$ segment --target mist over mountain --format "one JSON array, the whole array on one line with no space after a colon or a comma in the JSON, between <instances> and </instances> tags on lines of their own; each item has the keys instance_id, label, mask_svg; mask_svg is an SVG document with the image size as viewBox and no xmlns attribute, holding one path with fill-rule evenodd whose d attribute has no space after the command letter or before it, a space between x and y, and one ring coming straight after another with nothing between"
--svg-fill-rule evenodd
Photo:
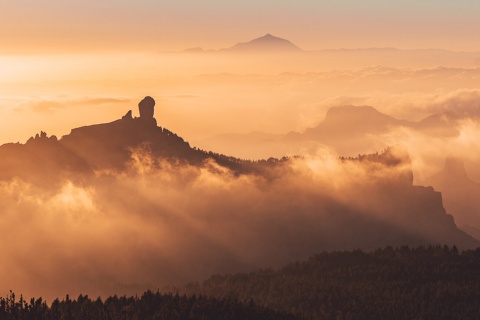
<instances>
[{"instance_id":1,"label":"mist over mountain","mask_svg":"<svg viewBox=\"0 0 480 320\"><path fill-rule=\"evenodd\" d=\"M431 184L436 190L440 190L443 194L444 204L448 211L455 214L455 218L457 225L477 238L480 238L480 184L470 179L466 171L464 163L461 159L454 157L448 157L445 162L445 166L441 171L427 179L426 183Z\"/></svg>"},{"instance_id":2,"label":"mist over mountain","mask_svg":"<svg viewBox=\"0 0 480 320\"><path fill-rule=\"evenodd\" d=\"M59 140L42 133L23 144L7 144L0 147L0 154L4 160L0 169L0 209L3 223L0 227L0 240L5 241L15 240L2 252L3 268L12 272L0 273L1 288L11 288L18 292L48 297L88 292L92 295L119 293L132 293L158 286L201 279L215 273L246 271L269 266L276 266L326 250L373 249L387 245L457 245L460 249L480 246L478 241L457 228L453 218L444 210L441 194L430 187L414 186L410 157L402 147L387 148L382 152L350 158L340 158L326 153L318 157L298 157L249 161L193 148L179 136L156 124L153 99L147 97L140 102L140 117L133 117L131 112L113 122L76 128Z\"/></svg>"},{"instance_id":3,"label":"mist over mountain","mask_svg":"<svg viewBox=\"0 0 480 320\"><path fill-rule=\"evenodd\" d=\"M289 154L314 154L318 150L325 147L330 148L341 155L355 155L382 149L388 147L388 141L382 141L378 137L399 129L408 129L418 133L435 136L444 137L454 136L459 132L456 126L457 122L460 118L453 115L435 114L416 122L398 119L383 113L370 106L359 106L348 105L329 108L324 120L315 127L309 128L302 132L290 132L286 134L269 134L261 132L256 132L248 134L224 134L194 142L198 146L208 149L214 148L219 151L241 157L248 158L248 153L262 157L267 156L268 151L270 155Z\"/></svg>"},{"instance_id":4,"label":"mist over mountain","mask_svg":"<svg viewBox=\"0 0 480 320\"><path fill-rule=\"evenodd\" d=\"M333 150L338 154L344 154L355 155L386 147L392 140L389 136L399 133L405 135L415 137L427 137L431 140L446 141L461 139L462 123L476 119L476 112L467 115L466 106L431 115L419 121L401 120L380 112L372 107L368 106L340 106L331 108L327 111L324 121L318 125L301 133L292 132L285 135L268 134L259 132L248 134L227 134L216 136L198 143L202 148L214 147L223 152L234 153L239 156L244 156L248 154L260 154L269 152L271 154L315 154L320 150L327 148ZM479 238L480 223L479 219L480 205L478 201L479 188L477 183L470 179L461 160L449 158L446 162L445 167L437 174L420 181L425 185L431 185L438 191L442 192L446 210L453 214L456 222L462 229ZM398 142L404 137L395 137ZM416 143L419 138L414 138L412 143ZM428 157L427 153L422 157Z\"/></svg>"},{"instance_id":5,"label":"mist over mountain","mask_svg":"<svg viewBox=\"0 0 480 320\"><path fill-rule=\"evenodd\" d=\"M217 60L224 55L228 60L235 56L236 62L241 64L243 69L259 64L251 62L250 57L269 55L273 60L262 60L262 68L276 64L287 65L295 70L300 67L308 72L320 69L327 70L333 67L341 69L350 68L382 66L397 67L428 67L432 68L443 67L456 67L473 68L479 66L480 52L452 51L441 49L405 49L390 47L338 48L327 48L312 50L305 50L295 44L293 40L278 37L268 33L267 34L246 42L238 42L230 47L205 50L201 47L188 48L182 51L192 57L197 55L203 59L213 55ZM277 72L293 71L285 69Z\"/></svg>"}]
</instances>

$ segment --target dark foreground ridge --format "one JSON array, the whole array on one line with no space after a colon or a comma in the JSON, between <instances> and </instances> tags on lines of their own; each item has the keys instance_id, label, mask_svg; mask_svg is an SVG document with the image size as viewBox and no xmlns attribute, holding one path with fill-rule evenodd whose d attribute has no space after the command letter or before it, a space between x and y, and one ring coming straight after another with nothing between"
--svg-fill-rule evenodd
<instances>
[{"instance_id":1,"label":"dark foreground ridge","mask_svg":"<svg viewBox=\"0 0 480 320\"><path fill-rule=\"evenodd\" d=\"M324 253L316 255L305 261L291 263L277 270L265 269L254 272L228 275L215 275L200 284L195 283L179 288L169 288L174 294L164 294L148 291L139 296L112 296L103 300L99 298L92 300L86 295L80 295L74 300L67 295L63 300L55 299L50 305L40 298L26 301L12 293L7 297L0 299L0 320L109 319L113 320L128 319L266 319L349 319L353 320L400 319L476 319L480 313L480 249L459 252L456 247L434 246L411 248L407 246L397 247L386 247L368 253L360 250Z\"/></svg>"},{"instance_id":2,"label":"dark foreground ridge","mask_svg":"<svg viewBox=\"0 0 480 320\"><path fill-rule=\"evenodd\" d=\"M0 298L0 320L112 320L132 320L136 319L147 320L178 320L183 319L239 320L248 319L257 320L293 320L299 318L284 312L277 312L267 308L256 305L252 302L243 303L233 299L220 299L202 296L183 296L147 291L139 297L114 296L108 298L104 301L99 298L92 300L86 295L79 295L77 299L72 299L68 296L61 301L56 298L50 306L41 299L32 298L29 302L17 297L12 292L8 298Z\"/></svg>"},{"instance_id":3,"label":"dark foreground ridge","mask_svg":"<svg viewBox=\"0 0 480 320\"><path fill-rule=\"evenodd\" d=\"M319 254L306 261L291 263L278 270L267 269L254 272L229 275L216 275L200 284L192 284L184 287L181 291L191 294L202 294L218 297L229 297L247 302L252 299L257 304L279 311L291 312L305 319L360 319L364 320L387 319L477 319L480 314L480 249L459 253L456 247L434 246L411 248L405 246L396 248L388 247L367 253L359 250L344 252L333 252Z\"/></svg>"}]
</instances>

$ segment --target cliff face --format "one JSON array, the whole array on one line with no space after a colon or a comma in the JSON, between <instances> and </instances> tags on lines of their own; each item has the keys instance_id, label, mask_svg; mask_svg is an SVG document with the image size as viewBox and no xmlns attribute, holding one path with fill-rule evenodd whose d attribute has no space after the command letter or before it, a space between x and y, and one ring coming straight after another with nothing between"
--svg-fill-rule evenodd
<instances>
[{"instance_id":1,"label":"cliff face","mask_svg":"<svg viewBox=\"0 0 480 320\"><path fill-rule=\"evenodd\" d=\"M453 216L447 213L443 205L442 194L434 190L433 187L412 186L403 190L397 190L393 193L390 191L384 190L378 194L383 199L378 199L383 203L380 207L383 212L392 212L391 221L402 229L408 234L415 234L419 236L420 243L427 244L437 244L442 245L446 243L450 244L454 244L462 248L474 248L478 246L478 241L457 228Z\"/></svg>"},{"instance_id":2,"label":"cliff face","mask_svg":"<svg viewBox=\"0 0 480 320\"><path fill-rule=\"evenodd\" d=\"M398 147L386 149L382 154L362 155L356 158L344 159L344 163L353 162L360 162L368 174L368 181L352 187L348 192L352 195L351 199L353 206L357 212L367 212L370 221L357 221L357 228L364 229L362 233L367 237L357 240L360 242L372 238L368 243L372 244L377 243L402 245L403 244L417 245L438 244L454 244L462 248L476 248L480 242L457 228L453 216L447 213L443 204L442 194L430 186L414 186L411 161L406 150ZM373 249L375 245L367 245L366 247ZM363 217L365 216L356 214L355 216ZM377 227L371 228L376 223ZM351 220L355 222L355 217Z\"/></svg>"},{"instance_id":3,"label":"cliff face","mask_svg":"<svg viewBox=\"0 0 480 320\"><path fill-rule=\"evenodd\" d=\"M455 219L459 227L467 231L478 238L480 238L480 184L469 178L462 160L450 157L446 159L444 168L438 173L427 179L427 183L432 185L436 189L442 192L443 195L445 208L450 212L455 215Z\"/></svg>"}]
</instances>

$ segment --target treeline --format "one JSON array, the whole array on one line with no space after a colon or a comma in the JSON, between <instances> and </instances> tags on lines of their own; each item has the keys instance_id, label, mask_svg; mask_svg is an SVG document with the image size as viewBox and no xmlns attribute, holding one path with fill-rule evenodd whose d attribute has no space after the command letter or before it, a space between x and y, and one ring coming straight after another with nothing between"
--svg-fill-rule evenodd
<instances>
[{"instance_id":1,"label":"treeline","mask_svg":"<svg viewBox=\"0 0 480 320\"><path fill-rule=\"evenodd\" d=\"M184 292L202 294L218 297L227 297L244 301L254 300L257 304L280 311L289 312L308 319L480 319L480 249L459 253L456 247L451 248L438 246L420 247L413 249L407 246L398 248L388 247L367 253L359 250L355 251L322 253L302 262L292 263L276 271L268 269L255 272L231 275L215 275L201 284L191 284L183 288Z\"/></svg>"},{"instance_id":2,"label":"treeline","mask_svg":"<svg viewBox=\"0 0 480 320\"><path fill-rule=\"evenodd\" d=\"M40 320L139 319L143 320L158 319L337 319L480 319L480 249L460 252L455 247L435 246L412 248L405 246L397 248L388 247L370 252L359 251L327 252L314 256L306 261L291 263L278 270L266 269L255 272L230 275L216 275L200 284L191 284L180 289L182 295L148 291L139 297L114 296L103 300L99 298L93 300L83 294L72 300L69 296L62 300L56 299L50 306L40 298L26 301L12 293L6 298L0 298L0 320Z\"/></svg>"},{"instance_id":3,"label":"treeline","mask_svg":"<svg viewBox=\"0 0 480 320\"><path fill-rule=\"evenodd\" d=\"M140 320L211 319L236 319L240 320L249 319L267 320L272 319L288 320L299 319L292 315L281 312L276 312L266 308L257 306L253 302L243 303L233 299L219 299L193 295L188 297L183 295L162 294L158 292L147 291L140 297L119 297L115 296L107 298L104 302L100 297L93 301L87 296L81 295L76 299L71 300L68 295L61 301L56 298L50 306L40 298L38 299L33 298L28 302L21 297L17 299L14 293L5 298L0 298L0 320L115 320L136 319Z\"/></svg>"}]
</instances>

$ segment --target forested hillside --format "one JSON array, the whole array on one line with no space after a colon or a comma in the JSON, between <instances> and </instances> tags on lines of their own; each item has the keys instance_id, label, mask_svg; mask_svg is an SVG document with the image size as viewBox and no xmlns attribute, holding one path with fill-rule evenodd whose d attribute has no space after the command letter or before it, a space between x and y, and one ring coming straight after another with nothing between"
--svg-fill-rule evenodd
<instances>
[{"instance_id":1,"label":"forested hillside","mask_svg":"<svg viewBox=\"0 0 480 320\"><path fill-rule=\"evenodd\" d=\"M17 298L13 292L7 298L0 298L0 320L105 320L135 319L148 320L153 319L157 320L194 319L227 319L232 320L251 319L266 320L270 319L293 320L297 318L289 314L278 312L262 307L257 306L253 302L243 303L230 299L218 299L199 296L183 296L147 291L140 297L122 297L112 296L103 301L99 298L92 300L87 296L80 295L77 299L72 300L68 296L61 301L56 298L50 306L40 298L36 299L32 298L29 302L24 300L23 297Z\"/></svg>"},{"instance_id":2,"label":"forested hillside","mask_svg":"<svg viewBox=\"0 0 480 320\"><path fill-rule=\"evenodd\" d=\"M406 246L398 248L388 247L367 253L359 250L355 251L323 253L315 256L306 261L293 263L278 270L267 269L255 272L230 275L215 275L201 284L192 284L184 288L184 292L208 294L217 297L227 297L247 301L253 299L255 303L281 311L291 312L307 319L477 319L480 314L480 250L460 252L455 248L437 246L410 248Z\"/></svg>"}]
</instances>

